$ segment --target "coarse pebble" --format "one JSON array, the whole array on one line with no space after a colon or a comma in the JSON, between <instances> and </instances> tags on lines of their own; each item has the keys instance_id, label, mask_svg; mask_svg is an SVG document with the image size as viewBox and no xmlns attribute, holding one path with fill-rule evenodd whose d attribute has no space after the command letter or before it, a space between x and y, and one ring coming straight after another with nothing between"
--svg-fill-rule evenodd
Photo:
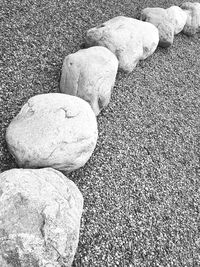
<instances>
[{"instance_id":1,"label":"coarse pebble","mask_svg":"<svg viewBox=\"0 0 200 267\"><path fill-rule=\"evenodd\" d=\"M118 73L110 104L98 117L99 136L97 146L91 158L84 167L68 175L78 186L84 197L84 210L81 223L80 239L73 266L78 267L126 266L131 267L162 266L200 266L200 122L200 47L199 42L200 34L190 37L180 34L175 37L173 45L167 49L158 48L154 54L146 60L139 63L131 74ZM0 98L0 172L16 167L16 163L8 151L5 140L5 131L12 118L18 113L24 103L31 97L39 93L58 92L61 67L65 56L80 49L84 41L85 34L88 29L116 16L123 15L138 18L141 10L146 7L169 7L173 5L179 5L184 1L168 0L109 0L19 0L11 1L3 0L1 11L1 34L0 43L1 55L0 59L1 69Z\"/></svg>"}]
</instances>

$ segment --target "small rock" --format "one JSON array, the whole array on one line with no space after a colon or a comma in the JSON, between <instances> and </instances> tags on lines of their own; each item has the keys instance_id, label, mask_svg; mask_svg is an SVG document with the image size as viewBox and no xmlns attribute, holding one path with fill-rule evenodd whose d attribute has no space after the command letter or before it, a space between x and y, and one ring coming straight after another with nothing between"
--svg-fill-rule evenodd
<instances>
[{"instance_id":1,"label":"small rock","mask_svg":"<svg viewBox=\"0 0 200 267\"><path fill-rule=\"evenodd\" d=\"M111 96L111 92L114 85L118 67L118 61L115 55L108 50L108 49L104 47L97 46L86 49L83 49L73 54L68 55L65 59L63 64L60 85L60 91L67 94L71 95L75 95L83 99L89 103L94 111L95 115L98 115L103 108L109 104Z\"/></svg>"},{"instance_id":2,"label":"small rock","mask_svg":"<svg viewBox=\"0 0 200 267\"><path fill-rule=\"evenodd\" d=\"M131 72L139 61L145 59L152 54L156 49L158 44L159 38L158 31L155 26L149 23L126 17L122 16L118 16L102 24L87 31L86 40L86 45L91 46L105 46L112 52L116 55L119 61L119 68L127 72Z\"/></svg>"},{"instance_id":3,"label":"small rock","mask_svg":"<svg viewBox=\"0 0 200 267\"><path fill-rule=\"evenodd\" d=\"M190 36L195 34L200 31L200 3L196 2L197 3L186 2L181 5L182 10L183 9L187 16L187 20L185 26L183 30L183 33Z\"/></svg>"},{"instance_id":4,"label":"small rock","mask_svg":"<svg viewBox=\"0 0 200 267\"><path fill-rule=\"evenodd\" d=\"M70 171L80 168L86 163L92 154L96 145L98 132L97 129L97 123L95 115L88 103L80 98L68 95L56 93L51 93L47 94L43 94L32 97L22 108L19 114L13 119L8 128L6 134L6 140L11 154L15 157L16 161L20 167L30 168L45 167L52 167L59 170Z\"/></svg>"},{"instance_id":5,"label":"small rock","mask_svg":"<svg viewBox=\"0 0 200 267\"><path fill-rule=\"evenodd\" d=\"M5 267L45 267L49 266L54 267L59 267L63 266L70 267L78 244L81 217L83 208L83 197L76 185L61 173L50 168L33 170L27 169L13 169L0 174L0 253L0 266Z\"/></svg>"},{"instance_id":6,"label":"small rock","mask_svg":"<svg viewBox=\"0 0 200 267\"><path fill-rule=\"evenodd\" d=\"M187 15L180 7L176 6L171 6L170 8L166 9L168 15L167 15L174 27L174 33L175 35L181 32L183 29L186 23L187 19Z\"/></svg>"},{"instance_id":7,"label":"small rock","mask_svg":"<svg viewBox=\"0 0 200 267\"><path fill-rule=\"evenodd\" d=\"M162 8L146 8L142 10L141 15L141 20L144 21L151 23L158 28L159 34L159 46L164 47L168 47L171 45L172 45L174 38L174 26L169 17L166 10Z\"/></svg>"}]
</instances>

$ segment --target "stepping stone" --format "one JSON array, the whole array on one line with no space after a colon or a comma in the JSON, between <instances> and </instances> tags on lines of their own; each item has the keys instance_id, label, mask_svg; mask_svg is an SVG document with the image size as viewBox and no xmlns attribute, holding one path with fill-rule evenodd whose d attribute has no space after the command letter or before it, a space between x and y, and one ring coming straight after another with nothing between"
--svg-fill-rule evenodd
<instances>
[{"instance_id":1,"label":"stepping stone","mask_svg":"<svg viewBox=\"0 0 200 267\"><path fill-rule=\"evenodd\" d=\"M88 102L91 106L96 116L100 113L101 110L109 104L111 96L111 92L114 85L118 67L118 61L115 55L106 48L104 47L96 46L87 49L83 49L73 54L66 56L63 63L61 79L60 84L60 92L68 94L77 96L83 99Z\"/></svg>"},{"instance_id":2,"label":"stepping stone","mask_svg":"<svg viewBox=\"0 0 200 267\"><path fill-rule=\"evenodd\" d=\"M177 34L182 31L185 25L187 17L185 16L185 12L183 12L183 10L177 6L173 6L167 9L159 8L146 8L142 10L141 15L141 20L146 21L151 23L157 27L159 31L159 46L164 47L168 47L172 44L174 39L174 35Z\"/></svg>"},{"instance_id":3,"label":"stepping stone","mask_svg":"<svg viewBox=\"0 0 200 267\"><path fill-rule=\"evenodd\" d=\"M80 98L68 95L56 93L51 93L47 94L43 94L32 97L22 108L20 112L11 122L6 133L6 139L10 152L15 158L18 165L25 168L50 167L64 171L72 171L81 167L86 163L92 154L97 142L97 134L98 136L96 116L88 103Z\"/></svg>"},{"instance_id":4,"label":"stepping stone","mask_svg":"<svg viewBox=\"0 0 200 267\"><path fill-rule=\"evenodd\" d=\"M20 266L24 267L29 266L37 267L52 266L65 266L70 267L72 263L78 244L80 225L80 221L83 209L83 198L81 193L76 185L61 173L50 168L36 170L24 169L14 169L0 173L0 216L1 226L0 233L1 237L0 256L0 266L5 267L16 266Z\"/></svg>"},{"instance_id":5,"label":"stepping stone","mask_svg":"<svg viewBox=\"0 0 200 267\"><path fill-rule=\"evenodd\" d=\"M145 59L152 54L156 50L159 40L159 36L157 28L153 25L149 23L126 17L122 16L118 16L102 24L87 31L86 38L86 46L102 46L106 47L115 54L119 61L119 68L126 72L131 72L135 67L139 61Z\"/></svg>"},{"instance_id":6,"label":"stepping stone","mask_svg":"<svg viewBox=\"0 0 200 267\"><path fill-rule=\"evenodd\" d=\"M187 20L185 26L183 30L183 33L189 36L191 36L197 33L198 32L200 32L200 3L196 2L194 3L188 2L181 4L181 8L183 9L187 16Z\"/></svg>"},{"instance_id":7,"label":"stepping stone","mask_svg":"<svg viewBox=\"0 0 200 267\"><path fill-rule=\"evenodd\" d=\"M186 23L187 19L187 15L180 7L176 6L171 6L170 8L166 9L168 18L169 18L174 27L174 35L176 35L182 31Z\"/></svg>"}]
</instances>

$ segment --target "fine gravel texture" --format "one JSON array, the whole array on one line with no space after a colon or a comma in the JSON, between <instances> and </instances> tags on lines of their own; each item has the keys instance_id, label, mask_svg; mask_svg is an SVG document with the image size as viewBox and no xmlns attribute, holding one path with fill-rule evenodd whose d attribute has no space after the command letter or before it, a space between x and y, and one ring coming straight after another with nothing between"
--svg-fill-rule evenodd
<instances>
[{"instance_id":1,"label":"fine gravel texture","mask_svg":"<svg viewBox=\"0 0 200 267\"><path fill-rule=\"evenodd\" d=\"M84 197L84 210L82 218L79 245L74 260L73 267L126 266L130 267L157 266L200 266L200 97L200 34L190 37L180 34L175 36L173 45L169 49L158 48L154 54L144 61L139 63L131 74L118 73L110 104L98 117L99 136L97 146L91 158L84 167L68 175L78 186ZM8 151L5 140L6 127L28 99L37 94L59 91L60 73L64 57L79 50L82 45L87 30L115 16L122 15L138 18L142 9L146 7L168 7L180 4L185 1L159 0L97 0L2 0L2 7L0 12L1 32L0 44L1 54L0 60L1 68L0 93L0 170L4 171L16 167L16 163Z\"/></svg>"}]
</instances>

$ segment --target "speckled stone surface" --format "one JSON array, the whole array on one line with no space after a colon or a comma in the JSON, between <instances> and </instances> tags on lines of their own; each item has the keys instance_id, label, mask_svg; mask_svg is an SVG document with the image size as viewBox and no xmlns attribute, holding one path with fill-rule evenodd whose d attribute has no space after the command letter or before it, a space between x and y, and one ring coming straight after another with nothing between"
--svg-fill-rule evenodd
<instances>
[{"instance_id":1,"label":"speckled stone surface","mask_svg":"<svg viewBox=\"0 0 200 267\"><path fill-rule=\"evenodd\" d=\"M0 174L0 220L1 224L0 237L0 266L5 267L48 267L61 267L59 266L71 267L78 243L79 239L80 223L83 207L83 198L78 188L74 183L61 173L51 168L38 169L40 170L30 169L11 169Z\"/></svg>"}]
</instances>

